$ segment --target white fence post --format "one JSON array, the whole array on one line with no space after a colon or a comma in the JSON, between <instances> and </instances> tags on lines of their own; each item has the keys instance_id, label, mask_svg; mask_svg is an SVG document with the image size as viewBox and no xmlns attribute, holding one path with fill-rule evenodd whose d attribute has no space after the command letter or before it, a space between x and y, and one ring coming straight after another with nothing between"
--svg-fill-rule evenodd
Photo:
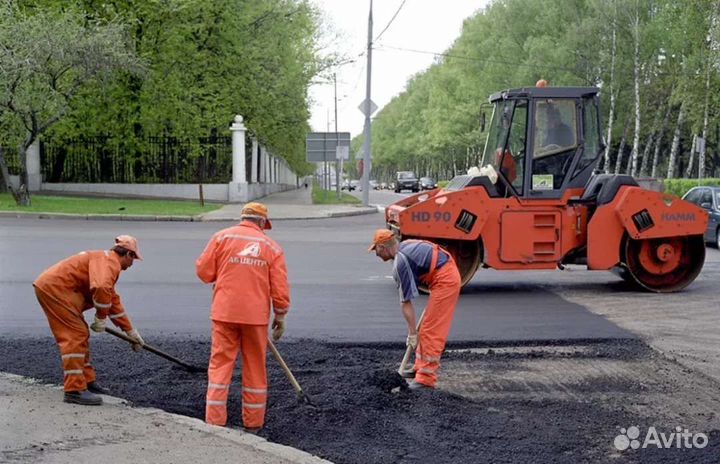
<instances>
[{"instance_id":1,"label":"white fence post","mask_svg":"<svg viewBox=\"0 0 720 464\"><path fill-rule=\"evenodd\" d=\"M258 142L256 138L252 138L252 143L251 164L251 168L250 183L258 183Z\"/></svg>"},{"instance_id":2,"label":"white fence post","mask_svg":"<svg viewBox=\"0 0 720 464\"><path fill-rule=\"evenodd\" d=\"M229 127L232 134L232 180L229 184L228 189L228 200L232 202L242 202L247 200L248 192L245 162L245 138L246 128L243 123L243 119L241 115L236 115L233 124Z\"/></svg>"}]
</instances>

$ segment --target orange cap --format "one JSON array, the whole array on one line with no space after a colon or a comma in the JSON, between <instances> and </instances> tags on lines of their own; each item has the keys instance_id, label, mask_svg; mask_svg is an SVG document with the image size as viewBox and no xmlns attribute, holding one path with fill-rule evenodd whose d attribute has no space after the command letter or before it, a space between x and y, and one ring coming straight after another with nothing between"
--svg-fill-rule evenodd
<instances>
[{"instance_id":1,"label":"orange cap","mask_svg":"<svg viewBox=\"0 0 720 464\"><path fill-rule=\"evenodd\" d=\"M391 231L387 229L377 229L374 235L373 242L368 251L369 252L375 250L377 245L387 242L394 238L395 234Z\"/></svg>"},{"instance_id":2,"label":"orange cap","mask_svg":"<svg viewBox=\"0 0 720 464\"><path fill-rule=\"evenodd\" d=\"M263 204L258 202L250 202L243 206L241 213L241 218L250 217L261 218L265 220L265 224L264 229L271 229L272 225L268 217L268 211L267 207Z\"/></svg>"},{"instance_id":3,"label":"orange cap","mask_svg":"<svg viewBox=\"0 0 720 464\"><path fill-rule=\"evenodd\" d=\"M133 252L138 260L142 260L142 257L139 251L137 240L135 237L128 235L121 235L115 238L115 245L126 249Z\"/></svg>"},{"instance_id":4,"label":"orange cap","mask_svg":"<svg viewBox=\"0 0 720 464\"><path fill-rule=\"evenodd\" d=\"M548 83L548 81L544 79L539 79L536 83L536 87L547 87Z\"/></svg>"}]
</instances>

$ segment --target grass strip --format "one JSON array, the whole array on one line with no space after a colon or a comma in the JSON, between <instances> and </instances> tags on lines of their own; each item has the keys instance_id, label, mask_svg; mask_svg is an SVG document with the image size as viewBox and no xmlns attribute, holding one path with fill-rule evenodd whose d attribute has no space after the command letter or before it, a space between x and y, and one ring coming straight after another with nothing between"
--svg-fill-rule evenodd
<instances>
[{"instance_id":1,"label":"grass strip","mask_svg":"<svg viewBox=\"0 0 720 464\"><path fill-rule=\"evenodd\" d=\"M17 212L80 214L136 215L165 216L193 216L209 212L220 208L222 204L206 204L202 208L198 201L176 200L113 199L85 197L74 197L31 195L31 207L18 207L10 194L0 194L0 211Z\"/></svg>"}]
</instances>

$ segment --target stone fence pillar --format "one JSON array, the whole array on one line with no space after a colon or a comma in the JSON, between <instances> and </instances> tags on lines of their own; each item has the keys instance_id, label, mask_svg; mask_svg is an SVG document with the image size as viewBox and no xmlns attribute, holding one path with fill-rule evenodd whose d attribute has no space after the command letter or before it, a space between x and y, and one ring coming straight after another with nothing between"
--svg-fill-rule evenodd
<instances>
[{"instance_id":1,"label":"stone fence pillar","mask_svg":"<svg viewBox=\"0 0 720 464\"><path fill-rule=\"evenodd\" d=\"M229 202L242 202L247 201L248 191L245 162L245 138L246 128L243 123L243 116L236 115L230 129L232 133L232 180L229 184L228 190L229 194Z\"/></svg>"}]
</instances>

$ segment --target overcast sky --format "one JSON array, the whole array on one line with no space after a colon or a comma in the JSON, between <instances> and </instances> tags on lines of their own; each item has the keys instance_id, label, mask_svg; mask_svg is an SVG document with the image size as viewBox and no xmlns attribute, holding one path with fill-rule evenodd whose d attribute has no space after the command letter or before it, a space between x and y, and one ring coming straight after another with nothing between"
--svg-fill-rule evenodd
<instances>
[{"instance_id":1,"label":"overcast sky","mask_svg":"<svg viewBox=\"0 0 720 464\"><path fill-rule=\"evenodd\" d=\"M378 37L402 4L398 14L373 47L371 91L372 100L380 109L405 89L405 85L411 76L428 68L436 58L432 54L407 51L412 50L441 53L448 49L461 32L463 20L484 6L488 0L404 0L375 0L373 4L373 38ZM311 0L325 13L325 21L332 29L337 40L327 41L327 49L355 59L355 63L346 64L337 68L338 132L350 132L353 137L363 132L364 117L358 108L365 98L366 86L366 55L369 0ZM312 86L310 93L312 104L311 125L314 131L334 131L334 94L332 82Z\"/></svg>"}]
</instances>

